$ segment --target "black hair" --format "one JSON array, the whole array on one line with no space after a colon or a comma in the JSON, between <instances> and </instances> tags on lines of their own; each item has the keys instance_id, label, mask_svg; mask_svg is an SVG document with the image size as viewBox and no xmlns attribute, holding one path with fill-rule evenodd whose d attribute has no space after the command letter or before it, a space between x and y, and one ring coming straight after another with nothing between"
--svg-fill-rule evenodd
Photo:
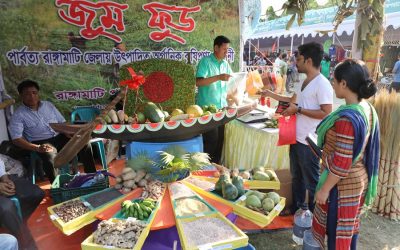
<instances>
[{"instance_id":1,"label":"black hair","mask_svg":"<svg viewBox=\"0 0 400 250\"><path fill-rule=\"evenodd\" d=\"M287 55L286 53L282 53L281 57L282 55L282 59L284 59L288 56Z\"/></svg>"},{"instance_id":2,"label":"black hair","mask_svg":"<svg viewBox=\"0 0 400 250\"><path fill-rule=\"evenodd\" d=\"M319 68L322 60L324 51L323 50L323 46L319 43L314 42L310 42L299 46L298 49L300 55L304 56L304 60L311 58L313 63L313 65L315 68Z\"/></svg>"},{"instance_id":3,"label":"black hair","mask_svg":"<svg viewBox=\"0 0 400 250\"><path fill-rule=\"evenodd\" d=\"M221 45L226 43L230 43L230 41L227 37L223 36L217 36L214 40L214 46L217 45L217 46L221 46Z\"/></svg>"},{"instance_id":4,"label":"black hair","mask_svg":"<svg viewBox=\"0 0 400 250\"><path fill-rule=\"evenodd\" d=\"M38 83L34 81L30 80L26 80L22 81L22 82L18 84L17 89L19 94L22 94L23 90L27 88L34 87L39 91L40 89Z\"/></svg>"},{"instance_id":5,"label":"black hair","mask_svg":"<svg viewBox=\"0 0 400 250\"><path fill-rule=\"evenodd\" d=\"M72 32L68 32L68 36L74 36L74 33Z\"/></svg>"},{"instance_id":6,"label":"black hair","mask_svg":"<svg viewBox=\"0 0 400 250\"><path fill-rule=\"evenodd\" d=\"M356 93L359 99L365 98L366 99L372 96L377 92L377 88L370 76L368 69L362 61L350 59L348 59L337 65L334 71L334 76L338 82L339 81L345 80L348 87L352 92Z\"/></svg>"}]
</instances>

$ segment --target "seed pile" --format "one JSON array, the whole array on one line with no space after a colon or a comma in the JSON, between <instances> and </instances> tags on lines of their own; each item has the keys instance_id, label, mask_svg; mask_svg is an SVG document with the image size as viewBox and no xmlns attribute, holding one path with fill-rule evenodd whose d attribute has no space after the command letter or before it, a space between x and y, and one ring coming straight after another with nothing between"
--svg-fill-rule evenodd
<instances>
[{"instance_id":1,"label":"seed pile","mask_svg":"<svg viewBox=\"0 0 400 250\"><path fill-rule=\"evenodd\" d=\"M178 199L186 197L190 197L195 196L195 194L190 188L185 185L178 182L176 182L169 185L169 187L170 193L173 199Z\"/></svg>"},{"instance_id":2,"label":"seed pile","mask_svg":"<svg viewBox=\"0 0 400 250\"><path fill-rule=\"evenodd\" d=\"M205 244L213 243L224 240L228 240L233 239L238 236L237 232L225 222L218 218L210 217L202 217L196 220L188 222L182 222L183 230L189 245L190 246L194 247Z\"/></svg>"},{"instance_id":3,"label":"seed pile","mask_svg":"<svg viewBox=\"0 0 400 250\"><path fill-rule=\"evenodd\" d=\"M66 202L59 206L54 208L53 210L62 220L65 223L74 219L90 211L90 209L84 205L81 201L77 200L74 200Z\"/></svg>"},{"instance_id":4,"label":"seed pile","mask_svg":"<svg viewBox=\"0 0 400 250\"><path fill-rule=\"evenodd\" d=\"M210 210L208 206L206 204L195 198L183 198L176 201L176 206L175 211L177 216L188 216L196 214L201 213L209 212Z\"/></svg>"},{"instance_id":5,"label":"seed pile","mask_svg":"<svg viewBox=\"0 0 400 250\"><path fill-rule=\"evenodd\" d=\"M204 190L208 190L206 191L213 190L215 188L215 184L211 182L207 181L192 177L190 177L185 180L186 181Z\"/></svg>"}]
</instances>

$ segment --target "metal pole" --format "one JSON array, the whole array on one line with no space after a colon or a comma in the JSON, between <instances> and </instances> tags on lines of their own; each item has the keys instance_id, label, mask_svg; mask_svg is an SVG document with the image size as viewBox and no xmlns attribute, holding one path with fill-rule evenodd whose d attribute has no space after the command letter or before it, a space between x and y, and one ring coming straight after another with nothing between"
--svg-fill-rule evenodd
<instances>
[{"instance_id":1,"label":"metal pole","mask_svg":"<svg viewBox=\"0 0 400 250\"><path fill-rule=\"evenodd\" d=\"M293 54L293 41L294 37L292 35L291 38L291 43L290 52L290 56L294 55Z\"/></svg>"},{"instance_id":2,"label":"metal pole","mask_svg":"<svg viewBox=\"0 0 400 250\"><path fill-rule=\"evenodd\" d=\"M248 40L249 46L248 51L249 55L248 56L248 66L250 66L251 54L251 43L249 38Z\"/></svg>"},{"instance_id":3,"label":"metal pole","mask_svg":"<svg viewBox=\"0 0 400 250\"><path fill-rule=\"evenodd\" d=\"M304 43L304 34L302 34L302 38L301 42L302 46Z\"/></svg>"}]
</instances>

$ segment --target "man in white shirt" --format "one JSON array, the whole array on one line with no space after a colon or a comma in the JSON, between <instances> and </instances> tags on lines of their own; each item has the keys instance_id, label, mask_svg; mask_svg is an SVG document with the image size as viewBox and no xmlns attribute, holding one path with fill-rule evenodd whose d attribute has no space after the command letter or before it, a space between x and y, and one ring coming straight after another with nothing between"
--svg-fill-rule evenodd
<instances>
[{"instance_id":1,"label":"man in white shirt","mask_svg":"<svg viewBox=\"0 0 400 250\"><path fill-rule=\"evenodd\" d=\"M44 191L37 186L25 179L7 175L5 169L4 163L0 158L0 224L6 228L18 239L20 248L23 249L37 249L32 236L24 221L26 221L43 199L44 195ZM13 202L10 198L12 196L17 197L21 206L22 215L22 219L18 216L17 210Z\"/></svg>"},{"instance_id":2,"label":"man in white shirt","mask_svg":"<svg viewBox=\"0 0 400 250\"><path fill-rule=\"evenodd\" d=\"M333 89L329 81L321 74L319 69L323 54L323 48L321 44L313 42L310 43L301 45L298 49L298 53L296 56L296 64L299 73L305 73L307 76L303 83L300 91L298 91L291 97L279 95L267 90L262 93L264 96L268 96L280 101L285 101L290 103L289 107L283 111L282 115L287 116L296 114L296 139L297 143L290 145L290 169L292 177L292 189L293 205L290 212L293 213L306 202L305 199L306 189L309 194L308 204L311 211L313 211L315 190L319 179L319 160L312 152L308 146L305 139L310 134L316 138L316 128L320 121L332 111L333 97Z\"/></svg>"}]
</instances>

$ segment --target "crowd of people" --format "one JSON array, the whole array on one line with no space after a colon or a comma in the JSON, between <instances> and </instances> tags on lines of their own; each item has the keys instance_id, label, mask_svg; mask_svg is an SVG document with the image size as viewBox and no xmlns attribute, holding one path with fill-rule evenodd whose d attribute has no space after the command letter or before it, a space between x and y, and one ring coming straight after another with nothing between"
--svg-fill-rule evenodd
<instances>
[{"instance_id":1,"label":"crowd of people","mask_svg":"<svg viewBox=\"0 0 400 250\"><path fill-rule=\"evenodd\" d=\"M261 92L262 96L288 102L289 106L282 112L283 116L296 116L296 143L290 146L290 170L292 177L292 194L293 204L289 211L292 215L301 207L308 206L314 213L312 229L313 236L324 249L326 236L328 249L356 249L360 223L359 218L361 207L365 204L370 204L376 195L379 151L379 128L377 116L373 106L365 100L374 95L378 89L370 77L368 70L363 62L351 59L347 59L337 65L331 73L329 56L324 56L324 51L321 44L313 42L298 46L298 50L294 55L295 61L289 61L289 67L285 61L286 53L278 54L274 62L279 74L287 76L287 69L294 65L298 73L304 73L307 77L302 83L301 89L290 96L277 94L273 91L266 89ZM221 44L214 42L214 54L203 61L210 65L206 66L201 62L196 75L197 79L196 84L204 97L197 100L200 105L208 105L213 104L221 106L226 98L226 90L224 82L229 79L231 70L223 56L224 48L228 46L229 40L225 38ZM318 139L318 145L323 151L321 159L313 151L308 144L307 139L310 135ZM345 104L332 112L333 98L333 91L338 99L345 99ZM258 65L266 64L266 60L261 57L253 62ZM212 65L214 70L208 70ZM306 201L306 192L309 197Z\"/></svg>"}]
</instances>

